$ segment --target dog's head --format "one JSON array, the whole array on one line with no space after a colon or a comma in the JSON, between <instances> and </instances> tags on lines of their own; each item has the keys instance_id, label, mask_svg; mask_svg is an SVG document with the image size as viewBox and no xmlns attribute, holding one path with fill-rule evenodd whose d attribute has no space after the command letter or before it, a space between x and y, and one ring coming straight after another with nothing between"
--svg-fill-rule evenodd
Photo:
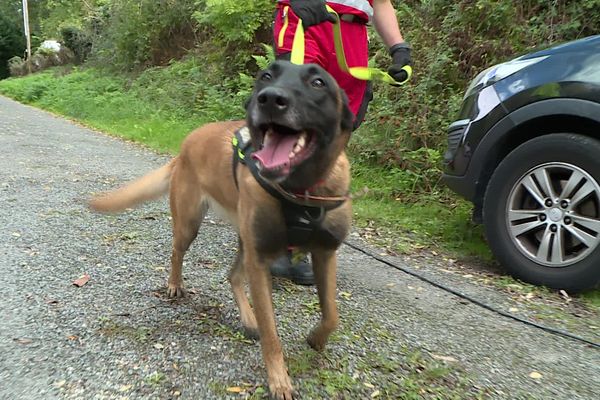
<instances>
[{"instance_id":1,"label":"dog's head","mask_svg":"<svg viewBox=\"0 0 600 400\"><path fill-rule=\"evenodd\" d=\"M252 95L247 104L247 124L251 134L253 145L256 150L253 156L257 161L262 176L290 188L307 188L312 186L328 172L348 141L352 127L354 117L349 108L345 93L339 87L336 82L323 68L314 64L296 65L286 61L276 61L263 71L259 72Z\"/></svg>"}]
</instances>

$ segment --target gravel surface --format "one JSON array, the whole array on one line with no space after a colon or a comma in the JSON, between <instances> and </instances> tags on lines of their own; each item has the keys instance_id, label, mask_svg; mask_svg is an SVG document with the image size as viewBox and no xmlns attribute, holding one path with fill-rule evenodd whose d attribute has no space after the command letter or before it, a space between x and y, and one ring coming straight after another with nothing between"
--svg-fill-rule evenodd
<instances>
[{"instance_id":1,"label":"gravel surface","mask_svg":"<svg viewBox=\"0 0 600 400\"><path fill-rule=\"evenodd\" d=\"M117 216L99 216L88 211L84 201L94 192L107 189L162 165L168 158L137 146L86 129L60 118L0 97L0 205L1 242L0 284L5 294L0 306L0 399L53 399L172 398L201 399L258 397L266 381L258 344L245 340L239 333L238 314L226 281L227 268L233 260L236 242L234 234L225 224L209 216L184 263L184 277L191 296L178 302L166 299L165 292L171 235L167 201L159 201ZM315 290L276 280L274 294L279 328L294 383L304 398L404 398L413 393L423 397L460 398L594 399L600 392L600 352L588 346L517 323L480 308L377 261L344 245L339 252L339 303L342 325L324 354L313 353L303 339L318 317ZM473 284L468 293L486 300L499 296ZM71 283L85 273L91 277L87 284L78 288ZM410 259L394 259L411 269Z\"/></svg>"}]
</instances>

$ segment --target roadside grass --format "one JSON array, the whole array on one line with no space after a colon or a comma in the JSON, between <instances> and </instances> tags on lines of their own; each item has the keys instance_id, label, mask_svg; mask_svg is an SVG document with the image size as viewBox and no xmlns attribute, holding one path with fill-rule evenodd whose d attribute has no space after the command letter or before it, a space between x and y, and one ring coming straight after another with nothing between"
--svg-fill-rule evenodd
<instances>
[{"instance_id":1,"label":"roadside grass","mask_svg":"<svg viewBox=\"0 0 600 400\"><path fill-rule=\"evenodd\" d=\"M353 195L353 207L355 214L355 225L364 229L376 231L387 231L389 235L381 232L372 236L375 241L379 241L396 252L405 253L427 247L445 251L458 258L475 257L488 261L492 261L492 255L485 242L482 226L471 223L471 205L465 201L456 198L442 188L427 196L415 196L410 192L408 197L416 197L407 201L402 194L394 194L400 188L389 182L384 169L354 162L352 187Z\"/></svg>"},{"instance_id":2,"label":"roadside grass","mask_svg":"<svg viewBox=\"0 0 600 400\"><path fill-rule=\"evenodd\" d=\"M203 66L191 59L173 63L170 67L150 69L137 76L117 75L91 68L57 67L21 78L0 80L0 93L21 102L35 106L72 119L85 125L118 137L137 142L163 153L176 154L182 141L191 130L205 123L221 119L243 118L243 97L249 87L238 88L238 95L232 95L227 82L221 82L222 87L210 81L214 74L204 73ZM391 169L361 161L365 157L353 156L350 146L353 174L352 189L355 225L366 239L396 252L407 253L426 248L446 253L457 259L475 258L491 263L493 258L485 241L482 227L472 223L470 217L471 209L470 204L454 196L440 183L432 187L429 195L415 192L416 183L422 177L396 169ZM600 311L600 289L576 297ZM369 128L371 124L364 124L353 140L363 141L370 135ZM361 146L354 146L360 151Z\"/></svg>"},{"instance_id":3,"label":"roadside grass","mask_svg":"<svg viewBox=\"0 0 600 400\"><path fill-rule=\"evenodd\" d=\"M208 121L195 117L183 119L168 110L162 110L150 102L140 98L132 91L123 90L127 83L127 78L105 75L93 69L77 70L64 74L64 69L56 68L19 79L11 79L0 81L0 93L22 102L71 118L92 128L129 140L141 143L157 151L176 153L183 139L192 129Z\"/></svg>"}]
</instances>

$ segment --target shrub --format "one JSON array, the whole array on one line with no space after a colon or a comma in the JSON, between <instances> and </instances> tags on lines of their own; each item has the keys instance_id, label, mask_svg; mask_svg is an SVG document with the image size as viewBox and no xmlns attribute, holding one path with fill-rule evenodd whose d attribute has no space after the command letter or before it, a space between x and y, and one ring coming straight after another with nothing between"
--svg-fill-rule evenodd
<instances>
[{"instance_id":1,"label":"shrub","mask_svg":"<svg viewBox=\"0 0 600 400\"><path fill-rule=\"evenodd\" d=\"M77 27L72 26L62 27L61 31L62 43L73 52L75 62L79 64L83 63L87 58L92 48L92 42L90 34Z\"/></svg>"},{"instance_id":2,"label":"shrub","mask_svg":"<svg viewBox=\"0 0 600 400\"><path fill-rule=\"evenodd\" d=\"M18 56L15 56L8 60L8 66L10 74L10 76L23 76L27 74L27 67L26 63L22 58Z\"/></svg>"},{"instance_id":3,"label":"shrub","mask_svg":"<svg viewBox=\"0 0 600 400\"><path fill-rule=\"evenodd\" d=\"M26 46L21 27L16 20L3 13L0 8L0 79L4 78L8 76L10 67L8 61L14 56L22 55Z\"/></svg>"},{"instance_id":4,"label":"shrub","mask_svg":"<svg viewBox=\"0 0 600 400\"><path fill-rule=\"evenodd\" d=\"M153 65L167 64L170 60L182 57L193 45L196 38L194 23L192 16L195 4L195 0L172 0L166 1L144 0L128 0L118 1L114 0L110 2L102 14L94 21L94 29L97 31L92 50L98 64L104 66L127 70L134 70Z\"/></svg>"}]
</instances>

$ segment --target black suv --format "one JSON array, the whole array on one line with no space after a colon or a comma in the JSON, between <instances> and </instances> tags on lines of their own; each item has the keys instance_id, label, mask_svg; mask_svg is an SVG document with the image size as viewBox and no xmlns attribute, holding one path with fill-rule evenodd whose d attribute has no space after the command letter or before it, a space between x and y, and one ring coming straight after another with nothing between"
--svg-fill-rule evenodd
<instances>
[{"instance_id":1,"label":"black suv","mask_svg":"<svg viewBox=\"0 0 600 400\"><path fill-rule=\"evenodd\" d=\"M483 71L471 83L466 92L458 120L450 125L443 180L453 190L474 204L474 221L484 224L488 242L496 258L513 276L531 283L572 291L594 288L600 283L600 35L575 41L526 55Z\"/></svg>"}]
</instances>

